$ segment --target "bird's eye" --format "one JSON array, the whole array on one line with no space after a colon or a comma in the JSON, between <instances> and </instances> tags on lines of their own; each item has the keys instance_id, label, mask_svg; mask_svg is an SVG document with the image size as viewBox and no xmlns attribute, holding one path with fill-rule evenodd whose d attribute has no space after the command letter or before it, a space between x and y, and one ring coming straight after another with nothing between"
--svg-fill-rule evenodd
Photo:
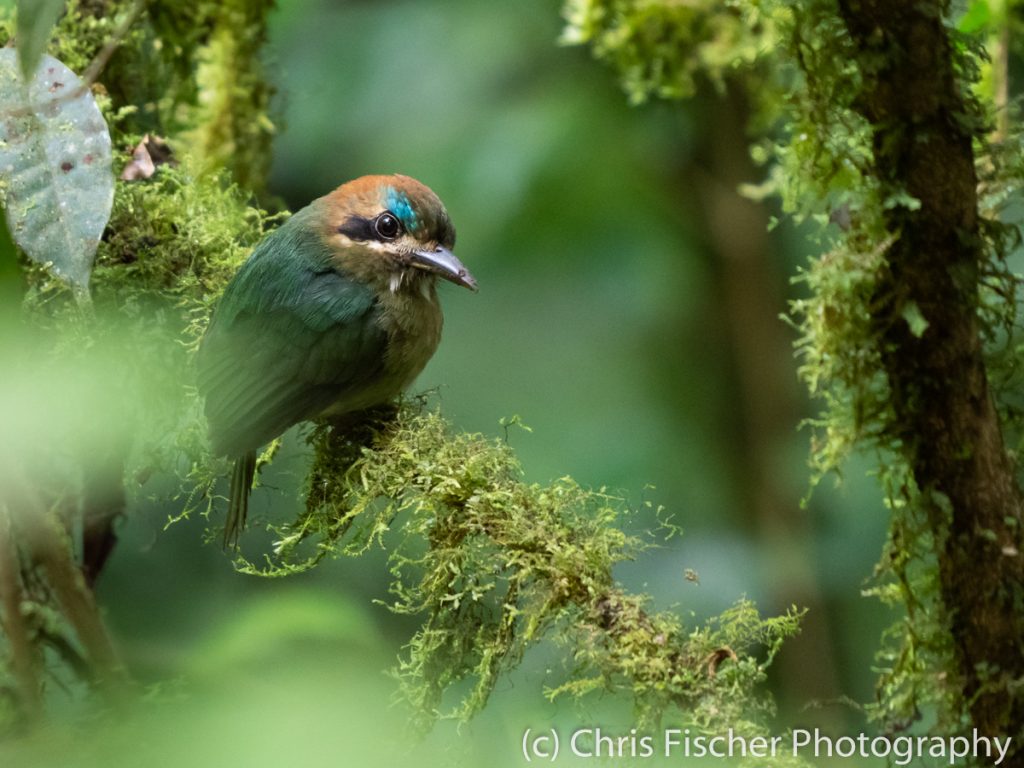
<instances>
[{"instance_id":1,"label":"bird's eye","mask_svg":"<svg viewBox=\"0 0 1024 768\"><path fill-rule=\"evenodd\" d=\"M384 212L378 216L375 222L375 231L382 239L389 240L393 239L398 236L401 226L397 218L389 212Z\"/></svg>"}]
</instances>

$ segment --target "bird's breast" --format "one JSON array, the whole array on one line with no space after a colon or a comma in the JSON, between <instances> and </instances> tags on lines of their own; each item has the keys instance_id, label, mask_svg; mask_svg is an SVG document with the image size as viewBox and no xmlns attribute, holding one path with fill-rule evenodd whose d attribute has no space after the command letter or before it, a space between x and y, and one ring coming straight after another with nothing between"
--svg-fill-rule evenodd
<instances>
[{"instance_id":1,"label":"bird's breast","mask_svg":"<svg viewBox=\"0 0 1024 768\"><path fill-rule=\"evenodd\" d=\"M324 411L323 415L336 416L381 404L394 398L412 384L437 349L441 335L443 318L434 288L430 286L429 290L423 291L393 293L389 291L378 296L375 321L385 333L387 341L381 374L357 390L345 390L333 405Z\"/></svg>"}]
</instances>

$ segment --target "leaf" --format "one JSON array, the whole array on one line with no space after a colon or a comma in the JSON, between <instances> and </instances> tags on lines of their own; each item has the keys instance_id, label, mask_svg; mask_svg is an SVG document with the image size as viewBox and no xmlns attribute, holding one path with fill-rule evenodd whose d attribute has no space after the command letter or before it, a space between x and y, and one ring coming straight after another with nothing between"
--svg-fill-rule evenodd
<instances>
[{"instance_id":1,"label":"leaf","mask_svg":"<svg viewBox=\"0 0 1024 768\"><path fill-rule=\"evenodd\" d=\"M929 323L922 313L917 303L913 301L909 301L903 307L901 314L903 318L907 323L912 334L917 338L921 338L929 326Z\"/></svg>"},{"instance_id":2,"label":"leaf","mask_svg":"<svg viewBox=\"0 0 1024 768\"><path fill-rule=\"evenodd\" d=\"M90 91L84 87L78 77L59 61L45 54L35 76L27 83L20 77L15 50L1 49L0 54L0 180L4 185L7 222L14 240L33 261L51 265L55 272L81 290L87 287L99 240L111 213L114 180L111 170L111 143L109 131Z\"/></svg>"},{"instance_id":3,"label":"leaf","mask_svg":"<svg viewBox=\"0 0 1024 768\"><path fill-rule=\"evenodd\" d=\"M52 31L64 8L65 0L17 0L17 48L21 70L26 80L35 72L50 39Z\"/></svg>"},{"instance_id":4,"label":"leaf","mask_svg":"<svg viewBox=\"0 0 1024 768\"><path fill-rule=\"evenodd\" d=\"M905 208L910 211L915 211L920 209L922 203L919 199L914 197L904 190L897 190L886 197L883 201L883 206L885 210L892 210L901 207Z\"/></svg>"},{"instance_id":5,"label":"leaf","mask_svg":"<svg viewBox=\"0 0 1024 768\"><path fill-rule=\"evenodd\" d=\"M151 178L155 172L156 168L155 164L147 146L148 135L134 148L132 159L125 167L122 171L119 178L126 181L133 181Z\"/></svg>"}]
</instances>

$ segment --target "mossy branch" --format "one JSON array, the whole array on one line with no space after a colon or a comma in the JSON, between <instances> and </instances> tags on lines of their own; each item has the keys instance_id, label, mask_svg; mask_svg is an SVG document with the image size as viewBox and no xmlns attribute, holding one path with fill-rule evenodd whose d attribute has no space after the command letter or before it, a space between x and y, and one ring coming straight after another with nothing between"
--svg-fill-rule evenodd
<instances>
[{"instance_id":1,"label":"mossy branch","mask_svg":"<svg viewBox=\"0 0 1024 768\"><path fill-rule=\"evenodd\" d=\"M423 617L395 672L405 698L415 706L423 726L444 715L467 719L484 707L501 673L518 663L529 646L548 636L571 646L574 668L567 680L548 690L548 696L580 696L595 690L630 693L643 722L652 723L674 708L696 723L750 727L770 704L756 689L782 640L797 631L800 612L794 609L781 618L761 620L752 604L744 600L706 626L686 630L672 612L650 612L647 597L628 593L613 580L613 566L643 550L645 544L619 527L629 511L623 500L602 491L586 490L567 477L546 486L524 482L518 461L506 441L453 431L438 411L408 403L356 425L320 425L310 439L315 454L304 511L294 523L280 528L275 560L261 568L242 563L242 570L277 577L305 569L329 554L357 554L376 544L387 544L392 577L390 610ZM471 691L446 709L445 693L455 682L472 679ZM312 542L315 550L304 558L300 553Z\"/></svg>"}]
</instances>

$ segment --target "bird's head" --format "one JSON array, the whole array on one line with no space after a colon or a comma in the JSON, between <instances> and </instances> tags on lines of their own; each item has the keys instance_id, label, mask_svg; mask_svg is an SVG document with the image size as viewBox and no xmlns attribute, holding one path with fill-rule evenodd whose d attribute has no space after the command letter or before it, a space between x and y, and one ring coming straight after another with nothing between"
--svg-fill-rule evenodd
<instances>
[{"instance_id":1,"label":"bird's head","mask_svg":"<svg viewBox=\"0 0 1024 768\"><path fill-rule=\"evenodd\" d=\"M358 279L387 288L393 292L421 284L425 278L441 277L471 290L478 290L475 279L453 253L455 230L441 201L431 189L412 178L400 175L363 176L343 185L324 198L329 226L327 236L342 267Z\"/></svg>"}]
</instances>

